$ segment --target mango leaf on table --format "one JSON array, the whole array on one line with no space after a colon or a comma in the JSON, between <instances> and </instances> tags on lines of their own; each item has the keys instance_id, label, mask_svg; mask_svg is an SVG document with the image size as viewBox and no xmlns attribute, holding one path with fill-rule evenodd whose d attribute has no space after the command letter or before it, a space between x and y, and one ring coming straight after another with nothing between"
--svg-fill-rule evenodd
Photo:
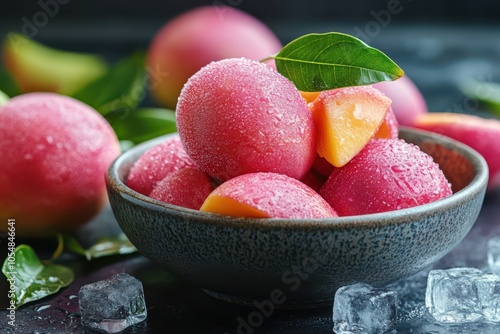
<instances>
[{"instance_id":1,"label":"mango leaf on table","mask_svg":"<svg viewBox=\"0 0 500 334\"><path fill-rule=\"evenodd\" d=\"M404 71L393 61L382 52L369 46L362 41L352 36L341 33L332 32L321 34L307 34L292 41L283 47L280 52L270 58L275 59L276 67L279 72L293 82L300 91L314 92L343 87L365 85L385 81L393 81L404 75Z\"/></svg>"},{"instance_id":2,"label":"mango leaf on table","mask_svg":"<svg viewBox=\"0 0 500 334\"><path fill-rule=\"evenodd\" d=\"M500 117L500 83L481 81L474 80L470 79L471 80L464 81L459 84L459 87L463 94L472 99L476 100L488 111Z\"/></svg>"},{"instance_id":3,"label":"mango leaf on table","mask_svg":"<svg viewBox=\"0 0 500 334\"><path fill-rule=\"evenodd\" d=\"M51 264L45 265L40 261L35 252L30 246L22 244L15 248L12 254L7 257L2 266L2 272L13 285L15 293L12 297L15 303L16 308L26 303L40 299L57 292L62 288L67 286L74 280L74 275L71 269L61 265L55 264ZM12 255L13 261L8 260Z\"/></svg>"},{"instance_id":4,"label":"mango leaf on table","mask_svg":"<svg viewBox=\"0 0 500 334\"><path fill-rule=\"evenodd\" d=\"M166 134L176 131L176 122L175 113L173 110L158 108L140 108L132 112L126 117L122 119L110 121L119 139L124 140L128 140L136 144Z\"/></svg>"},{"instance_id":5,"label":"mango leaf on table","mask_svg":"<svg viewBox=\"0 0 500 334\"><path fill-rule=\"evenodd\" d=\"M136 53L118 62L104 75L86 86L71 96L93 107L105 117L111 117L111 114L125 116L133 109L136 108L145 96L145 91L147 87L147 80L144 54L140 53Z\"/></svg>"},{"instance_id":6,"label":"mango leaf on table","mask_svg":"<svg viewBox=\"0 0 500 334\"><path fill-rule=\"evenodd\" d=\"M77 240L69 236L64 236L64 241L66 248L76 253L77 254L85 256L88 261L94 258L121 254L122 255L136 252L137 250L127 238L124 233L122 233L116 236L106 237L100 238L97 242L87 249L83 248Z\"/></svg>"}]
</instances>

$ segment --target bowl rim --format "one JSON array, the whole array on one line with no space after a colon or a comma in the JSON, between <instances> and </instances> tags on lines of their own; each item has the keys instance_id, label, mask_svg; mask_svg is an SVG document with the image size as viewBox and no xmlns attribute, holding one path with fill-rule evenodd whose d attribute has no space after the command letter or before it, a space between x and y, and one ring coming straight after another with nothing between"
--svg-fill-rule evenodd
<instances>
[{"instance_id":1,"label":"bowl rim","mask_svg":"<svg viewBox=\"0 0 500 334\"><path fill-rule=\"evenodd\" d=\"M106 172L106 186L117 192L128 200L158 212L166 210L189 219L195 219L199 223L238 228L262 228L267 229L271 228L337 229L341 230L354 228L359 229L381 226L402 225L433 212L446 211L466 200L486 191L488 176L488 166L482 155L469 146L446 136L433 132L404 126L400 126L400 132L423 136L436 141L442 145L451 146L470 161L475 169L476 174L469 184L462 189L445 198L425 204L409 208L379 213L328 218L256 218L228 216L185 208L156 200L137 192L126 186L125 182L120 179L118 172L121 165L126 161L131 159L131 163L135 162L146 150L177 134L176 132L163 135L139 144L126 151L114 160Z\"/></svg>"}]
</instances>

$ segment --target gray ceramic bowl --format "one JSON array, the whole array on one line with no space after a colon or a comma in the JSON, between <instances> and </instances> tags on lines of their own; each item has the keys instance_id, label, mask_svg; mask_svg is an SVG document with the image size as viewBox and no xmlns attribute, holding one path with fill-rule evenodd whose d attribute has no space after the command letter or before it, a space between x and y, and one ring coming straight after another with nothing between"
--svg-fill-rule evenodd
<instances>
[{"instance_id":1,"label":"gray ceramic bowl","mask_svg":"<svg viewBox=\"0 0 500 334\"><path fill-rule=\"evenodd\" d=\"M255 219L228 217L181 208L151 199L128 188L124 183L131 166L143 152L166 139L166 135L142 144L126 152L113 163L106 176L110 202L118 222L129 239L145 257L192 282L211 295L229 301L251 304L255 301L267 300L277 307L310 307L331 303L337 287L361 281L377 286L382 286L413 274L445 255L463 239L477 219L485 193L488 175L486 163L478 153L466 146L440 135L402 128L400 137L419 146L435 158L452 184L455 192L452 196L432 203L408 209L384 213L328 219Z\"/></svg>"}]
</instances>

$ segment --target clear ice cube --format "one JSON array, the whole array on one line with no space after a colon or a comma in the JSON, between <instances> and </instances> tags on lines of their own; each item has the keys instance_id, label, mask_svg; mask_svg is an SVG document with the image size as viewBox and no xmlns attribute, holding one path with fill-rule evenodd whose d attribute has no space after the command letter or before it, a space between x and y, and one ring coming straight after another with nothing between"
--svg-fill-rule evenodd
<instances>
[{"instance_id":1,"label":"clear ice cube","mask_svg":"<svg viewBox=\"0 0 500 334\"><path fill-rule=\"evenodd\" d=\"M125 273L120 273L108 279L82 286L78 295L82 324L86 327L98 331L106 333L115 333L120 332L128 327L138 323L146 319L147 313L142 283L135 278Z\"/></svg>"},{"instance_id":2,"label":"clear ice cube","mask_svg":"<svg viewBox=\"0 0 500 334\"><path fill-rule=\"evenodd\" d=\"M426 307L431 315L439 322L446 323L489 322L500 322L500 277L496 275L487 273L475 268L455 268L446 270L433 270L429 272L425 299Z\"/></svg>"},{"instance_id":3,"label":"clear ice cube","mask_svg":"<svg viewBox=\"0 0 500 334\"><path fill-rule=\"evenodd\" d=\"M487 255L489 268L491 272L497 275L500 275L500 237L496 237L488 240L488 251Z\"/></svg>"},{"instance_id":4,"label":"clear ice cube","mask_svg":"<svg viewBox=\"0 0 500 334\"><path fill-rule=\"evenodd\" d=\"M375 288L367 284L361 283L340 287L335 294L333 309L333 320L334 324L333 331L338 334L348 334L392 333L396 333L396 328L397 310L396 306L397 302L397 293L386 289Z\"/></svg>"}]
</instances>

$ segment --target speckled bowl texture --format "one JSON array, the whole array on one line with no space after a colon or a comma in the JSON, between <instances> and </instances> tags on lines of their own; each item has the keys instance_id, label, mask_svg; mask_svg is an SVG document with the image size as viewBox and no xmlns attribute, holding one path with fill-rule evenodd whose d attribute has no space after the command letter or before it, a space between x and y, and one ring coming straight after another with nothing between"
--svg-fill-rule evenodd
<instances>
[{"instance_id":1,"label":"speckled bowl texture","mask_svg":"<svg viewBox=\"0 0 500 334\"><path fill-rule=\"evenodd\" d=\"M438 162L453 186L454 194L448 198L413 208L377 214L326 219L275 219L235 218L200 212L163 203L144 196L128 188L124 183L130 168L142 153L166 139L164 136L139 145L121 155L111 166L106 176L110 202L118 223L130 240L145 257L195 284L211 295L229 301L251 304L255 301L269 300L277 307L308 307L331 304L337 287L361 281L376 286L382 286L414 274L445 255L463 239L477 219L485 194L488 172L484 159L469 147L437 134L402 128L399 137L419 146Z\"/></svg>"}]
</instances>

